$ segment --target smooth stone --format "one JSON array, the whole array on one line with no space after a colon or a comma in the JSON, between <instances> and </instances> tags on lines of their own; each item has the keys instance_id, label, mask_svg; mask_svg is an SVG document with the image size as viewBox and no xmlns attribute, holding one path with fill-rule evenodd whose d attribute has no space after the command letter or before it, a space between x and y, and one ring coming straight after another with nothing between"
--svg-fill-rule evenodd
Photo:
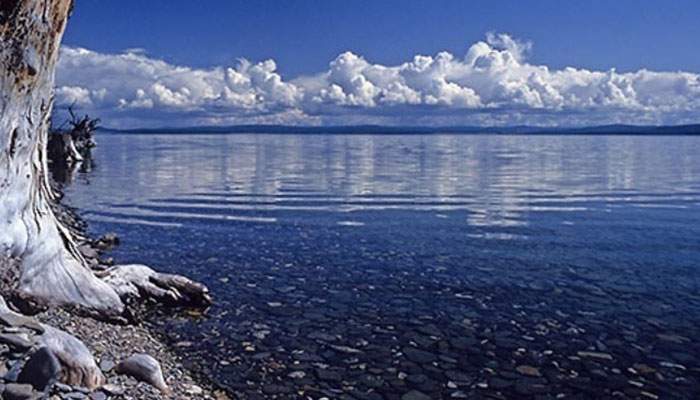
<instances>
[{"instance_id":1,"label":"smooth stone","mask_svg":"<svg viewBox=\"0 0 700 400\"><path fill-rule=\"evenodd\" d=\"M349 393L352 397L348 399L369 400L382 400L385 398L380 394L378 393L371 390L370 390L366 392L362 392L358 390L351 390Z\"/></svg>"},{"instance_id":2,"label":"smooth stone","mask_svg":"<svg viewBox=\"0 0 700 400\"><path fill-rule=\"evenodd\" d=\"M609 361L613 360L613 357L609 354L600 352L586 351L581 351L577 352L578 357L587 358L591 358L603 360L609 360Z\"/></svg>"},{"instance_id":3,"label":"smooth stone","mask_svg":"<svg viewBox=\"0 0 700 400\"><path fill-rule=\"evenodd\" d=\"M450 345L455 348L459 350L465 350L470 348L478 344L478 342L476 339L468 337L463 337L461 338L455 338L451 340L450 341Z\"/></svg>"},{"instance_id":4,"label":"smooth stone","mask_svg":"<svg viewBox=\"0 0 700 400\"><path fill-rule=\"evenodd\" d=\"M136 379L150 384L165 393L169 393L170 392L164 380L160 365L157 360L150 356L145 354L136 354L123 361L116 365L115 370L116 373L130 376Z\"/></svg>"},{"instance_id":5,"label":"smooth stone","mask_svg":"<svg viewBox=\"0 0 700 400\"><path fill-rule=\"evenodd\" d=\"M193 395L202 395L203 393L203 389L199 386L195 385L191 385L187 390L187 393Z\"/></svg>"},{"instance_id":6,"label":"smooth stone","mask_svg":"<svg viewBox=\"0 0 700 400\"><path fill-rule=\"evenodd\" d=\"M365 374L360 376L359 380L361 384L370 388L378 388L384 385L384 381L381 377L367 374Z\"/></svg>"},{"instance_id":7,"label":"smooth stone","mask_svg":"<svg viewBox=\"0 0 700 400\"><path fill-rule=\"evenodd\" d=\"M437 360L437 358L435 354L425 351L421 350L411 347L407 347L403 349L404 355L411 361L421 364L431 363Z\"/></svg>"},{"instance_id":8,"label":"smooth stone","mask_svg":"<svg viewBox=\"0 0 700 400\"><path fill-rule=\"evenodd\" d=\"M320 380L329 381L339 381L342 379L340 374L334 371L332 371L325 369L316 369L316 374Z\"/></svg>"},{"instance_id":9,"label":"smooth stone","mask_svg":"<svg viewBox=\"0 0 700 400\"><path fill-rule=\"evenodd\" d=\"M58 382L57 381L54 385L56 389L57 389L62 392L69 392L73 390L71 386Z\"/></svg>"},{"instance_id":10,"label":"smooth stone","mask_svg":"<svg viewBox=\"0 0 700 400\"><path fill-rule=\"evenodd\" d=\"M89 399L87 395L81 392L69 392L71 393L60 394L61 398L67 400L84 400Z\"/></svg>"},{"instance_id":11,"label":"smooth stone","mask_svg":"<svg viewBox=\"0 0 700 400\"><path fill-rule=\"evenodd\" d=\"M100 389L104 392L109 395L116 396L120 396L124 394L126 390L122 387L118 385L112 384L104 384Z\"/></svg>"},{"instance_id":12,"label":"smooth stone","mask_svg":"<svg viewBox=\"0 0 700 400\"><path fill-rule=\"evenodd\" d=\"M406 381L412 384L417 385L425 383L427 381L427 377L425 375L421 374L411 374L406 377Z\"/></svg>"},{"instance_id":13,"label":"smooth stone","mask_svg":"<svg viewBox=\"0 0 700 400\"><path fill-rule=\"evenodd\" d=\"M90 389L87 388L82 386L73 386L73 391L78 392L85 394L89 394L90 393Z\"/></svg>"},{"instance_id":14,"label":"smooth stone","mask_svg":"<svg viewBox=\"0 0 700 400\"><path fill-rule=\"evenodd\" d=\"M517 393L524 395L530 395L539 394L547 392L547 388L545 385L531 382L526 380L521 380L516 383L514 389Z\"/></svg>"},{"instance_id":15,"label":"smooth stone","mask_svg":"<svg viewBox=\"0 0 700 400\"><path fill-rule=\"evenodd\" d=\"M112 370L115 366L116 365L114 361L109 359L104 359L100 361L99 366L102 372L106 373Z\"/></svg>"},{"instance_id":16,"label":"smooth stone","mask_svg":"<svg viewBox=\"0 0 700 400\"><path fill-rule=\"evenodd\" d=\"M413 390L409 392L408 392L403 395L402 394L401 400L429 400L432 398L431 397L417 390Z\"/></svg>"},{"instance_id":17,"label":"smooth stone","mask_svg":"<svg viewBox=\"0 0 700 400\"><path fill-rule=\"evenodd\" d=\"M512 386L513 386L513 382L503 379L495 377L493 377L489 379L488 385L493 388L497 390L500 390L508 388Z\"/></svg>"},{"instance_id":18,"label":"smooth stone","mask_svg":"<svg viewBox=\"0 0 700 400\"><path fill-rule=\"evenodd\" d=\"M537 377L541 376L539 370L535 367L528 365L521 365L517 367L516 366L516 371L525 376Z\"/></svg>"},{"instance_id":19,"label":"smooth stone","mask_svg":"<svg viewBox=\"0 0 700 400\"><path fill-rule=\"evenodd\" d=\"M291 388L288 387L283 385L275 384L265 384L262 389L263 393L270 395L286 394L291 392Z\"/></svg>"},{"instance_id":20,"label":"smooth stone","mask_svg":"<svg viewBox=\"0 0 700 400\"><path fill-rule=\"evenodd\" d=\"M442 332L440 330L437 326L430 324L432 325L428 325L422 326L417 328L417 331L430 336L434 336L438 337L442 336Z\"/></svg>"},{"instance_id":21,"label":"smooth stone","mask_svg":"<svg viewBox=\"0 0 700 400\"><path fill-rule=\"evenodd\" d=\"M48 390L51 385L58 377L61 371L61 366L59 361L55 355L46 347L42 347L34 352L27 361L18 377L18 383L24 383L31 384L35 390L44 393Z\"/></svg>"},{"instance_id":22,"label":"smooth stone","mask_svg":"<svg viewBox=\"0 0 700 400\"><path fill-rule=\"evenodd\" d=\"M26 384L10 383L6 384L2 393L2 400L21 400L38 399L39 395L34 391L32 385Z\"/></svg>"},{"instance_id":23,"label":"smooth stone","mask_svg":"<svg viewBox=\"0 0 700 400\"><path fill-rule=\"evenodd\" d=\"M445 371L445 376L452 381L453 381L458 384L471 382L474 378L472 376L466 373L460 371L454 370L447 370L449 371Z\"/></svg>"},{"instance_id":24,"label":"smooth stone","mask_svg":"<svg viewBox=\"0 0 700 400\"><path fill-rule=\"evenodd\" d=\"M92 394L91 393L90 398L92 400L107 400L107 396L105 393L101 392L96 392Z\"/></svg>"},{"instance_id":25,"label":"smooth stone","mask_svg":"<svg viewBox=\"0 0 700 400\"><path fill-rule=\"evenodd\" d=\"M621 375L615 375L607 377L606 386L611 389L616 390L622 390L629 386L629 383L627 378Z\"/></svg>"},{"instance_id":26,"label":"smooth stone","mask_svg":"<svg viewBox=\"0 0 700 400\"><path fill-rule=\"evenodd\" d=\"M268 358L272 356L272 353L270 352L260 352L262 353L258 353L252 356L251 359L256 360L262 360L266 358Z\"/></svg>"}]
</instances>

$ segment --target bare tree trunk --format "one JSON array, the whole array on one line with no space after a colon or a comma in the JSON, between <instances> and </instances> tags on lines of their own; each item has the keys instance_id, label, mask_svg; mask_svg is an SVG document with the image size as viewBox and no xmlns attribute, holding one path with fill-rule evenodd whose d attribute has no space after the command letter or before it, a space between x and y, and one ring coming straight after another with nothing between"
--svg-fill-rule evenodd
<instances>
[{"instance_id":1,"label":"bare tree trunk","mask_svg":"<svg viewBox=\"0 0 700 400\"><path fill-rule=\"evenodd\" d=\"M123 307L118 295L110 286L95 277L85 264L67 232L57 221L49 206L52 195L47 176L46 144L54 93L54 67L57 60L61 38L70 12L73 6L73 0L2 0L0 10L0 183L0 251L9 256L20 256L22 260L21 276L18 289L22 292L59 304L72 303L105 313L120 313Z\"/></svg>"},{"instance_id":2,"label":"bare tree trunk","mask_svg":"<svg viewBox=\"0 0 700 400\"><path fill-rule=\"evenodd\" d=\"M135 265L111 268L97 276L88 268L67 230L57 220L50 207L53 196L48 181L46 147L54 94L54 69L59 50L60 41L74 0L0 0L0 255L21 258L21 272L17 287L20 293L58 305L75 305L103 316L119 315L125 309L121 299L149 297L172 304L208 305L210 301L206 287L182 277L158 273L145 266Z\"/></svg>"}]
</instances>

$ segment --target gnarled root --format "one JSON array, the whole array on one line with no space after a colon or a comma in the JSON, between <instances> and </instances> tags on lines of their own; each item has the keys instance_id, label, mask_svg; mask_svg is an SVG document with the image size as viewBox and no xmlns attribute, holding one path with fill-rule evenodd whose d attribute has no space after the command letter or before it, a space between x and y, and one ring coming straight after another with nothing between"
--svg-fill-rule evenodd
<instances>
[{"instance_id":1,"label":"gnarled root","mask_svg":"<svg viewBox=\"0 0 700 400\"><path fill-rule=\"evenodd\" d=\"M211 304L211 298L207 287L182 276L157 272L144 265L132 264L112 267L98 274L123 300L141 300L152 299L164 304L204 307Z\"/></svg>"}]
</instances>

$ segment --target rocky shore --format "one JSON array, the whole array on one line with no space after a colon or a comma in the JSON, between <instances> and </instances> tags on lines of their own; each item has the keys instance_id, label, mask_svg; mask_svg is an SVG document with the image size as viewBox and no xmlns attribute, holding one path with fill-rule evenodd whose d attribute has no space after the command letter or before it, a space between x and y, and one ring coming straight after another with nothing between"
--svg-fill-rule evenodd
<instances>
[{"instance_id":1,"label":"rocky shore","mask_svg":"<svg viewBox=\"0 0 700 400\"><path fill-rule=\"evenodd\" d=\"M223 391L214 390L210 383L199 379L183 366L182 359L160 340L159 336L148 328L148 323L135 317L127 323L101 321L66 310L34 304L30 307L17 295L12 284L18 273L19 266L17 260L0 258L0 270L4 274L0 283L0 293L10 301L0 300L0 399L88 399L95 400L118 399L229 399ZM119 239L111 234L95 241L85 236L85 224L70 207L58 204L53 209L63 224L68 227L78 241L79 249L93 269L98 270L113 264L113 260L103 257L103 251L117 244ZM32 317L23 315L20 309L31 310Z\"/></svg>"}]
</instances>

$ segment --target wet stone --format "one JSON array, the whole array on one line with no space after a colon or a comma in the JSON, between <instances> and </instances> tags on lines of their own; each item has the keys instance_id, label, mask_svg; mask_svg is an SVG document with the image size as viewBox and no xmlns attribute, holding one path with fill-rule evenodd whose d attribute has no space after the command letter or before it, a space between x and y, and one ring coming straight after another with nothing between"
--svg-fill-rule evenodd
<instances>
[{"instance_id":1,"label":"wet stone","mask_svg":"<svg viewBox=\"0 0 700 400\"><path fill-rule=\"evenodd\" d=\"M373 375L365 374L360 376L359 381L361 384L367 387L374 388L378 388L383 386L384 384L384 380L380 377Z\"/></svg>"},{"instance_id":2,"label":"wet stone","mask_svg":"<svg viewBox=\"0 0 700 400\"><path fill-rule=\"evenodd\" d=\"M537 383L530 380L520 380L515 383L514 391L522 395L530 395L546 393L548 390L547 386L541 383Z\"/></svg>"},{"instance_id":3,"label":"wet stone","mask_svg":"<svg viewBox=\"0 0 700 400\"><path fill-rule=\"evenodd\" d=\"M496 377L493 377L489 379L488 384L492 388L497 390L501 390L506 389L514 385L515 384L511 381L510 381Z\"/></svg>"},{"instance_id":4,"label":"wet stone","mask_svg":"<svg viewBox=\"0 0 700 400\"><path fill-rule=\"evenodd\" d=\"M374 391L370 390L366 392L364 392L357 390L351 390L350 393L352 399L365 400L383 400L384 398L382 395Z\"/></svg>"},{"instance_id":5,"label":"wet stone","mask_svg":"<svg viewBox=\"0 0 700 400\"><path fill-rule=\"evenodd\" d=\"M450 345L455 348L459 350L465 350L477 345L479 343L476 339L469 337L461 337L459 338L454 338L450 340Z\"/></svg>"},{"instance_id":6,"label":"wet stone","mask_svg":"<svg viewBox=\"0 0 700 400\"><path fill-rule=\"evenodd\" d=\"M268 395L273 395L286 394L291 392L292 390L290 387L278 384L265 384L262 389L263 393L264 393Z\"/></svg>"},{"instance_id":7,"label":"wet stone","mask_svg":"<svg viewBox=\"0 0 700 400\"><path fill-rule=\"evenodd\" d=\"M424 364L433 362L437 360L437 358L435 354L426 351L420 350L412 347L408 347L403 350L404 355L411 361L415 362L419 364Z\"/></svg>"},{"instance_id":8,"label":"wet stone","mask_svg":"<svg viewBox=\"0 0 700 400\"><path fill-rule=\"evenodd\" d=\"M614 390L621 390L629 386L628 379L625 377L621 375L611 375L613 376L609 376L606 382L606 386L611 389Z\"/></svg>"},{"instance_id":9,"label":"wet stone","mask_svg":"<svg viewBox=\"0 0 700 400\"><path fill-rule=\"evenodd\" d=\"M517 367L516 366L516 371L525 376L538 377L540 376L540 371L535 367L528 365L521 365Z\"/></svg>"},{"instance_id":10,"label":"wet stone","mask_svg":"<svg viewBox=\"0 0 700 400\"><path fill-rule=\"evenodd\" d=\"M426 375L420 374L412 374L410 375L409 375L405 378L406 382L407 382L414 385L419 385L425 383L428 379Z\"/></svg>"},{"instance_id":11,"label":"wet stone","mask_svg":"<svg viewBox=\"0 0 700 400\"><path fill-rule=\"evenodd\" d=\"M422 326L417 328L417 331L430 336L434 336L438 337L442 336L442 332L436 325L430 324L432 325L428 325Z\"/></svg>"},{"instance_id":12,"label":"wet stone","mask_svg":"<svg viewBox=\"0 0 700 400\"><path fill-rule=\"evenodd\" d=\"M431 397L420 391L416 390L413 390L409 392L402 395L401 400L429 400L432 398Z\"/></svg>"},{"instance_id":13,"label":"wet stone","mask_svg":"<svg viewBox=\"0 0 700 400\"><path fill-rule=\"evenodd\" d=\"M508 380L516 380L522 377L522 376L523 375L518 372L511 371L507 370L500 370L498 373L500 377L501 377Z\"/></svg>"},{"instance_id":14,"label":"wet stone","mask_svg":"<svg viewBox=\"0 0 700 400\"><path fill-rule=\"evenodd\" d=\"M601 352L587 351L580 351L576 354L580 357L585 358L590 358L609 361L613 360L613 358L610 354Z\"/></svg>"},{"instance_id":15,"label":"wet stone","mask_svg":"<svg viewBox=\"0 0 700 400\"><path fill-rule=\"evenodd\" d=\"M337 372L319 368L319 369L316 370L316 374L319 379L325 381L339 381L342 379L340 374Z\"/></svg>"}]
</instances>

